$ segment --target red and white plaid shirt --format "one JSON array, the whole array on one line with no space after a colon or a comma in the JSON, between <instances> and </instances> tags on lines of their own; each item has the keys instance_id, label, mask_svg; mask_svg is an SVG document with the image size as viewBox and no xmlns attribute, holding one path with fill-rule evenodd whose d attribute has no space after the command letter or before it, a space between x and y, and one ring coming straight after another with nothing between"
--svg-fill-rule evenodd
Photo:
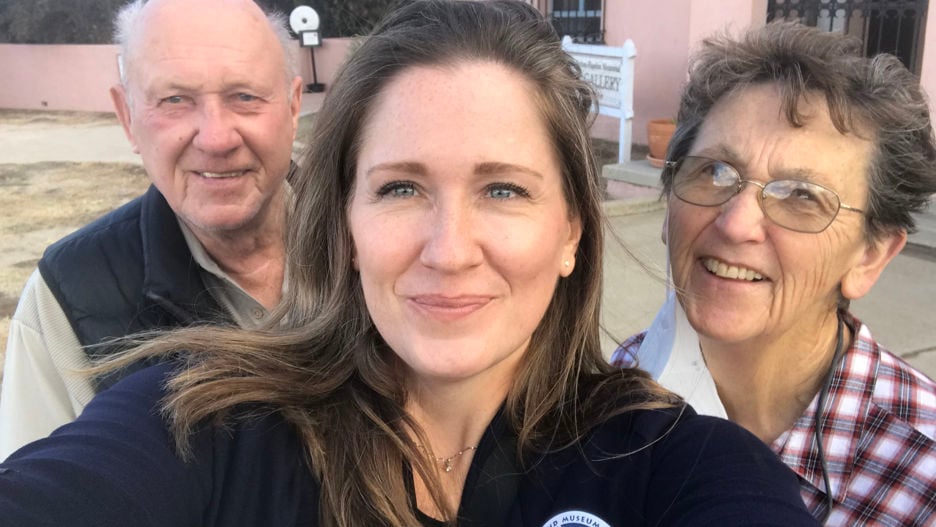
<instances>
[{"instance_id":1,"label":"red and white plaid shirt","mask_svg":"<svg viewBox=\"0 0 936 527\"><path fill-rule=\"evenodd\" d=\"M857 330L853 345L844 354L834 373L825 408L822 435L834 506L825 523L830 526L936 526L936 383L873 341L869 328L849 314L846 322ZM818 395L792 427L775 440L771 447L799 477L804 502L815 517L820 518L826 512L825 487L815 441L815 412ZM623 366L631 365L646 334L642 333L629 338L615 353L611 362Z\"/></svg>"}]
</instances>

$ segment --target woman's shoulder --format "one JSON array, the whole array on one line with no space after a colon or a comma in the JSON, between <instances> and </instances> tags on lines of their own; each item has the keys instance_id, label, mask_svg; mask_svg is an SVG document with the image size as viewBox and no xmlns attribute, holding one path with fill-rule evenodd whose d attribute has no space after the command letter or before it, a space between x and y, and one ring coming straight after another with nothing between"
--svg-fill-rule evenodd
<instances>
[{"instance_id":1,"label":"woman's shoulder","mask_svg":"<svg viewBox=\"0 0 936 527\"><path fill-rule=\"evenodd\" d=\"M629 410L612 417L593 431L588 441L603 443L623 443L623 446L647 450L649 454L671 457L685 456L690 458L701 456L739 455L740 453L775 460L776 456L769 447L752 434L735 423L720 418L698 414L688 403L664 408L649 408Z\"/></svg>"},{"instance_id":2,"label":"woman's shoulder","mask_svg":"<svg viewBox=\"0 0 936 527\"><path fill-rule=\"evenodd\" d=\"M775 515L776 525L812 525L814 521L803 506L796 477L763 442L736 424L716 417L698 415L689 405L668 408L633 410L614 417L596 430L586 444L594 460L600 451L610 465L606 475L630 471L627 477L642 481L646 511L649 517L666 517L666 524L744 524L761 522L766 510Z\"/></svg>"},{"instance_id":3,"label":"woman's shoulder","mask_svg":"<svg viewBox=\"0 0 936 527\"><path fill-rule=\"evenodd\" d=\"M15 525L33 525L24 519L55 502L62 506L41 515L44 524L81 525L121 525L145 523L141 517L159 525L291 525L308 510L315 510L317 497L316 483L305 462L304 452L296 433L274 412L255 412L224 425L206 423L191 434L189 455L183 458L176 449L163 406L167 384L180 366L167 362L135 372L96 396L77 420L57 430L50 437L27 446L10 456L0 474L0 510L5 518L16 518ZM68 511L78 511L83 521L75 521ZM4 501L14 494L27 498ZM248 494L256 499L243 501Z\"/></svg>"}]
</instances>

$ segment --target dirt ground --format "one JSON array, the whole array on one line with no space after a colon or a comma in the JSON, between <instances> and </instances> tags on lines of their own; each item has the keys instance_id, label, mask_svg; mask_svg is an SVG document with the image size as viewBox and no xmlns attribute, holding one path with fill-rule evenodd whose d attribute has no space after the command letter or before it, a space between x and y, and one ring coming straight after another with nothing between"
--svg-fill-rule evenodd
<instances>
[{"instance_id":1,"label":"dirt ground","mask_svg":"<svg viewBox=\"0 0 936 527\"><path fill-rule=\"evenodd\" d=\"M46 246L72 231L142 193L149 184L141 167L133 164L106 163L42 162L26 164L0 163L0 347L5 352L10 320L23 286ZM0 125L83 124L114 124L112 115L74 112L30 112L5 110L0 112Z\"/></svg>"}]
</instances>

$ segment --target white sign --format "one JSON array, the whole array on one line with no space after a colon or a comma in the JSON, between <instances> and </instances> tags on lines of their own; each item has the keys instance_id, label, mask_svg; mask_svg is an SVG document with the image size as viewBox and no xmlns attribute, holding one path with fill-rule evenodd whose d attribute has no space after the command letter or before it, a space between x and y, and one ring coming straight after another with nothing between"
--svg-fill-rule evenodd
<instances>
[{"instance_id":1,"label":"white sign","mask_svg":"<svg viewBox=\"0 0 936 527\"><path fill-rule=\"evenodd\" d=\"M321 45L321 42L318 31L304 31L300 33L301 46L306 47L317 47Z\"/></svg>"},{"instance_id":2,"label":"white sign","mask_svg":"<svg viewBox=\"0 0 936 527\"><path fill-rule=\"evenodd\" d=\"M598 94L597 109L599 113L620 119L618 163L622 163L630 159L631 140L632 135L634 80L634 59L637 53L633 41L628 39L621 48L606 46L575 44L569 36L564 36L562 42L563 49L573 57L581 68L583 78L594 86Z\"/></svg>"}]
</instances>

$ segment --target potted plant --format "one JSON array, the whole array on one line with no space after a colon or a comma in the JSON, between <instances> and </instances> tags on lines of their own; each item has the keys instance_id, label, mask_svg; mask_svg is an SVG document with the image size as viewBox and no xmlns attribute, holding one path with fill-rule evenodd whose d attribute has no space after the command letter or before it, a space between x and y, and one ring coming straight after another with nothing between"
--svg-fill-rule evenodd
<instances>
[{"instance_id":1,"label":"potted plant","mask_svg":"<svg viewBox=\"0 0 936 527\"><path fill-rule=\"evenodd\" d=\"M649 153L647 158L651 165L658 168L662 168L664 163L669 140L675 131L676 125L674 120L670 118L664 119L653 119L647 122L647 133Z\"/></svg>"}]
</instances>

